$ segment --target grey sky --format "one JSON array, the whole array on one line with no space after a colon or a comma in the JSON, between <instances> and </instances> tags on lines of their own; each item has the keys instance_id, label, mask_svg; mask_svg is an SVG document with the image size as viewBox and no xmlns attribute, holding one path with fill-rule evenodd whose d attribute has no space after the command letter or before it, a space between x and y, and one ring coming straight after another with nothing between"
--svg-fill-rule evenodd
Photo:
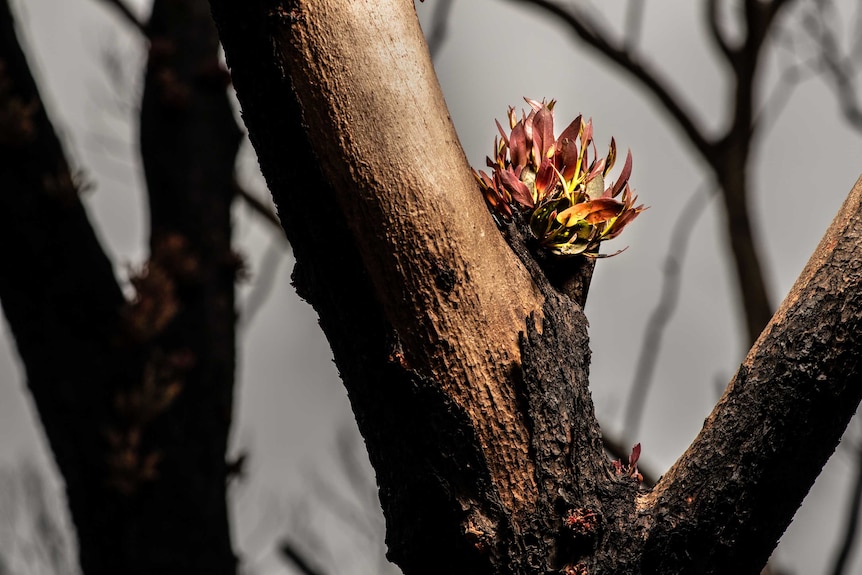
<instances>
[{"instance_id":1,"label":"grey sky","mask_svg":"<svg viewBox=\"0 0 862 575\"><path fill-rule=\"evenodd\" d=\"M599 263L587 306L593 350L592 389L599 416L612 433L620 433L624 405L647 317L657 299L670 229L685 200L703 184L703 170L659 112L624 76L569 39L563 28L506 0L455 1L449 34L436 63L450 110L470 162L479 168L492 148L495 118L503 121L507 106L525 107L522 97L557 99L556 120L564 124L579 113L593 118L597 145L604 148L612 135L621 149L631 148L634 158L633 186L650 208L615 241L613 249L630 246L622 255ZM339 430L351 427L349 408L312 309L298 300L289 284L290 262L283 258L272 294L243 335L234 446L251 451L250 480L237 497L238 543L255 560L287 521L293 503L316 481L314 473L333 476L333 450ZM18 0L16 7L51 115L66 135L67 148L98 186L85 200L119 272L142 260L145 235L135 144L134 98L143 56L139 43L102 3L91 0ZM817 79L798 85L780 116L758 143L752 179L755 183L754 207L774 305L787 292L862 169L862 137L843 126L833 94ZM744 354L734 290L725 260L724 229L718 201L699 220L686 258L681 301L665 340L639 438L643 445L643 461L656 471L667 468L690 442ZM719 69L704 38L700 2L647 3L641 45L707 127L723 126L725 89ZM831 556L851 469L849 457L840 454L832 460L779 548L778 559L798 573L820 573ZM0 344L0 464L31 456L43 464L49 462L11 343ZM250 257L254 272L272 236L241 208L237 210L237 243ZM768 75L761 86L762 104L775 84L780 60L775 52L767 54ZM624 1L601 3L609 25L619 31ZM253 188L265 193L249 155L241 165ZM123 82L111 84L105 62L117 62ZM268 557L258 563L264 573L288 572ZM424 19L435 6L434 0L416 6ZM839 2L852 15L853 0Z\"/></svg>"}]
</instances>

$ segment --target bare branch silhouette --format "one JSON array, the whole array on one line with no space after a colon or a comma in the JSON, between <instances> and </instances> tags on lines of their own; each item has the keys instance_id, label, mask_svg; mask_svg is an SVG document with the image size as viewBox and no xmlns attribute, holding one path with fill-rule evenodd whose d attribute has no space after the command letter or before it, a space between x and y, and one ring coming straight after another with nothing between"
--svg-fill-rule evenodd
<instances>
[{"instance_id":1,"label":"bare branch silhouette","mask_svg":"<svg viewBox=\"0 0 862 575\"><path fill-rule=\"evenodd\" d=\"M125 20L140 32L143 36L148 37L149 35L146 24L140 20L123 0L100 0L103 2L114 7L122 16Z\"/></svg>"},{"instance_id":2,"label":"bare branch silhouette","mask_svg":"<svg viewBox=\"0 0 862 575\"><path fill-rule=\"evenodd\" d=\"M733 52L723 30L721 29L720 18L720 0L707 0L707 22L711 38L726 59L733 58Z\"/></svg>"},{"instance_id":3,"label":"bare branch silhouette","mask_svg":"<svg viewBox=\"0 0 862 575\"><path fill-rule=\"evenodd\" d=\"M803 30L810 36L819 48L818 61L820 71L835 94L841 111L848 124L857 131L862 131L862 106L857 89L854 66L859 58L852 52L846 56L842 55L838 39L833 26L825 20L831 16L835 18L836 10L832 1L817 0L812 9L805 13Z\"/></svg>"},{"instance_id":4,"label":"bare branch silhouette","mask_svg":"<svg viewBox=\"0 0 862 575\"><path fill-rule=\"evenodd\" d=\"M270 226L277 230L282 239L286 237L278 217L273 209L266 203L237 183L235 187L238 195L252 211L267 221Z\"/></svg>"},{"instance_id":5,"label":"bare branch silhouette","mask_svg":"<svg viewBox=\"0 0 862 575\"><path fill-rule=\"evenodd\" d=\"M663 266L663 278L659 301L647 320L641 348L636 365L633 381L626 405L623 436L627 442L632 442L639 432L647 395L650 389L665 330L675 311L678 304L682 278L681 273L684 260L696 222L707 206L714 193L705 191L707 186L702 185L687 201L676 220L671 236L670 244Z\"/></svg>"},{"instance_id":6,"label":"bare branch silhouette","mask_svg":"<svg viewBox=\"0 0 862 575\"><path fill-rule=\"evenodd\" d=\"M437 0L431 23L431 29L426 38L428 46L432 59L436 58L448 34L448 23L452 6L455 0Z\"/></svg>"},{"instance_id":7,"label":"bare branch silhouette","mask_svg":"<svg viewBox=\"0 0 862 575\"><path fill-rule=\"evenodd\" d=\"M262 257L254 282L254 286L244 300L242 305L241 326L248 326L267 300L275 281L280 262L287 255L289 248L285 250L285 241L281 238L273 238Z\"/></svg>"},{"instance_id":8,"label":"bare branch silhouette","mask_svg":"<svg viewBox=\"0 0 862 575\"><path fill-rule=\"evenodd\" d=\"M301 572L305 575L323 575L323 571L311 566L308 560L298 549L295 545L288 541L282 541L279 546L279 550L282 556L289 561Z\"/></svg>"},{"instance_id":9,"label":"bare branch silhouette","mask_svg":"<svg viewBox=\"0 0 862 575\"><path fill-rule=\"evenodd\" d=\"M628 0L625 22L625 37L624 41L627 50L632 51L637 47L641 36L643 24L643 10L646 0Z\"/></svg>"},{"instance_id":10,"label":"bare branch silhouette","mask_svg":"<svg viewBox=\"0 0 862 575\"><path fill-rule=\"evenodd\" d=\"M669 82L646 62L640 61L637 55L629 52L626 44L613 39L592 16L574 6L564 7L550 0L509 0L514 3L530 6L534 6L556 17L571 30L575 37L602 56L610 60L637 81L648 94L657 100L661 107L689 139L702 155L706 156L714 152L714 145L709 139L681 96L672 89Z\"/></svg>"},{"instance_id":11,"label":"bare branch silhouette","mask_svg":"<svg viewBox=\"0 0 862 575\"><path fill-rule=\"evenodd\" d=\"M237 184L236 191L238 195L252 210L260 216L279 232L283 237L284 233L277 215L274 211L263 202L242 187ZM149 39L150 33L146 24L137 18L137 17L125 3L123 0L100 0L103 2L114 7L126 21L132 25L143 37ZM444 0L444 2L451 2L451 0Z\"/></svg>"}]
</instances>

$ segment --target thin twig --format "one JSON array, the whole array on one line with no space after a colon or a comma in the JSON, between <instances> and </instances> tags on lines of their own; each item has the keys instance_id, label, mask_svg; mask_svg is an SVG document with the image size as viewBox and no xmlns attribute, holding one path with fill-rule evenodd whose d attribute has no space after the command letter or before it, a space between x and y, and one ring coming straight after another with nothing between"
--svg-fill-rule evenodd
<instances>
[{"instance_id":1,"label":"thin twig","mask_svg":"<svg viewBox=\"0 0 862 575\"><path fill-rule=\"evenodd\" d=\"M276 214L265 204L246 190L237 185L236 187L238 196L256 213L277 229L282 234L284 234L280 221ZM146 38L149 38L149 33L147 25L138 18L125 3L123 0L101 0L101 1L114 7L124 18L129 23Z\"/></svg>"},{"instance_id":2,"label":"thin twig","mask_svg":"<svg viewBox=\"0 0 862 575\"><path fill-rule=\"evenodd\" d=\"M626 48L610 38L609 34L592 18L575 7L566 8L549 0L508 0L537 7L556 17L571 30L574 36L582 41L588 46L617 65L640 83L646 92L658 101L662 108L689 139L701 155L708 161L714 151L714 145L691 113L681 97L672 90L671 84L662 77L658 71L650 68L648 64L638 61L636 54L630 53Z\"/></svg>"},{"instance_id":3,"label":"thin twig","mask_svg":"<svg viewBox=\"0 0 862 575\"><path fill-rule=\"evenodd\" d=\"M260 216L276 229L284 237L285 233L281 225L280 219L272 209L264 202L237 183L236 182L235 188L238 195L241 199L245 201L246 205L251 208L253 212Z\"/></svg>"},{"instance_id":4,"label":"thin twig","mask_svg":"<svg viewBox=\"0 0 862 575\"><path fill-rule=\"evenodd\" d=\"M838 41L831 27L822 22L826 15L830 14L830 10L821 9L808 13L804 19L806 24L803 28L811 37L820 49L819 61L823 75L831 81L830 85L837 96L839 105L843 115L850 126L857 130L862 131L862 109L857 92L853 70L853 59L846 59L841 56ZM822 8L834 8L830 2Z\"/></svg>"},{"instance_id":5,"label":"thin twig","mask_svg":"<svg viewBox=\"0 0 862 575\"><path fill-rule=\"evenodd\" d=\"M623 437L628 441L633 441L639 432L646 399L651 386L665 330L676 309L679 299L682 266L695 224L715 193L710 193L704 198L706 186L702 185L689 199L681 211L674 225L670 244L663 267L663 282L659 301L647 320L640 353L637 361L631 390L626 405Z\"/></svg>"},{"instance_id":6,"label":"thin twig","mask_svg":"<svg viewBox=\"0 0 862 575\"><path fill-rule=\"evenodd\" d=\"M265 251L258 268L259 270L254 279L254 285L249 293L245 298L241 307L242 312L240 318L242 327L247 328L269 298L268 297L275 283L280 262L287 254L283 241L274 237Z\"/></svg>"},{"instance_id":7,"label":"thin twig","mask_svg":"<svg viewBox=\"0 0 862 575\"><path fill-rule=\"evenodd\" d=\"M762 131L767 131L775 124L789 102L795 87L806 78L806 68L804 64L788 65L782 70L776 83L771 90L765 104L756 114L752 122L753 130Z\"/></svg>"},{"instance_id":8,"label":"thin twig","mask_svg":"<svg viewBox=\"0 0 862 575\"><path fill-rule=\"evenodd\" d=\"M139 31L143 36L148 37L149 35L146 24L140 20L138 18L125 3L123 0L100 0L112 6L119 11L126 21Z\"/></svg>"},{"instance_id":9,"label":"thin twig","mask_svg":"<svg viewBox=\"0 0 862 575\"><path fill-rule=\"evenodd\" d=\"M626 50L630 52L634 51L639 43L642 31L643 23L643 8L646 0L628 0L627 8L625 18L625 35L624 42Z\"/></svg>"},{"instance_id":10,"label":"thin twig","mask_svg":"<svg viewBox=\"0 0 862 575\"><path fill-rule=\"evenodd\" d=\"M710 32L710 36L725 58L729 61L735 57L735 51L731 47L720 24L721 12L719 2L721 0L707 0L707 7L706 14L707 24Z\"/></svg>"},{"instance_id":11,"label":"thin twig","mask_svg":"<svg viewBox=\"0 0 862 575\"><path fill-rule=\"evenodd\" d=\"M300 551L289 541L282 541L279 546L279 550L282 556L293 564L299 571L305 575L323 575L323 571L312 567Z\"/></svg>"},{"instance_id":12,"label":"thin twig","mask_svg":"<svg viewBox=\"0 0 862 575\"><path fill-rule=\"evenodd\" d=\"M453 0L437 0L431 23L431 29L427 37L427 43L432 60L436 58L448 34L448 23L451 10L453 4Z\"/></svg>"}]
</instances>

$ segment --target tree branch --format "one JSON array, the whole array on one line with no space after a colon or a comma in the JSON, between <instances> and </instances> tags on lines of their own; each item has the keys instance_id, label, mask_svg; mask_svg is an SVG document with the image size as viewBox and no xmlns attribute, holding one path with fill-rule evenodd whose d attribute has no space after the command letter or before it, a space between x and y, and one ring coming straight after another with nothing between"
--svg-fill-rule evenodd
<instances>
[{"instance_id":1,"label":"tree branch","mask_svg":"<svg viewBox=\"0 0 862 575\"><path fill-rule=\"evenodd\" d=\"M748 355L694 442L642 503L654 519L645 548L644 564L657 572L673 572L677 567L707 573L738 572L755 557L763 564L838 442L862 397L859 385L862 343L862 268L857 264L862 244L862 182L860 178L786 299ZM680 521L688 526L680 531Z\"/></svg>"},{"instance_id":2,"label":"tree branch","mask_svg":"<svg viewBox=\"0 0 862 575\"><path fill-rule=\"evenodd\" d=\"M436 58L448 34L448 24L453 4L453 0L436 0L430 31L427 37L428 48L431 55L432 59Z\"/></svg>"},{"instance_id":3,"label":"tree branch","mask_svg":"<svg viewBox=\"0 0 862 575\"><path fill-rule=\"evenodd\" d=\"M640 40L643 24L643 11L646 0L628 0L625 17L625 33L624 44L627 51L632 53L636 48Z\"/></svg>"},{"instance_id":4,"label":"tree branch","mask_svg":"<svg viewBox=\"0 0 862 575\"><path fill-rule=\"evenodd\" d=\"M289 541L283 541L279 546L279 550L282 556L287 560L303 574L306 575L323 575L323 572L311 566L311 565L305 556Z\"/></svg>"},{"instance_id":5,"label":"tree branch","mask_svg":"<svg viewBox=\"0 0 862 575\"><path fill-rule=\"evenodd\" d=\"M127 383L140 365L137 355L124 344L122 312L126 302L109 260L100 245L78 194L78 185L40 97L39 92L17 38L13 19L7 0L0 0L0 140L0 179L4 188L0 196L0 260L4 261L0 281L0 300L25 370L27 383L65 485L72 519L78 530L82 562L89 559L91 532L88 516L97 508L115 507L118 503L104 493L108 451L105 430L117 388Z\"/></svg>"},{"instance_id":6,"label":"tree branch","mask_svg":"<svg viewBox=\"0 0 862 575\"><path fill-rule=\"evenodd\" d=\"M736 50L730 46L721 27L720 18L721 18L720 9L720 4L721 0L707 0L707 9L705 13L708 27L710 33L710 37L723 55L727 61L732 61L735 57Z\"/></svg>"},{"instance_id":7,"label":"tree branch","mask_svg":"<svg viewBox=\"0 0 862 575\"><path fill-rule=\"evenodd\" d=\"M714 145L684 103L682 97L673 92L669 82L644 62L640 62L624 47L616 46L607 33L601 30L599 25L575 7L564 8L550 0L509 0L517 3L534 6L556 17L569 28L575 37L617 66L640 83L647 93L653 97L677 127L684 133L695 148L708 163L714 151Z\"/></svg>"},{"instance_id":8,"label":"tree branch","mask_svg":"<svg viewBox=\"0 0 862 575\"><path fill-rule=\"evenodd\" d=\"M641 419L659 355L664 332L677 306L680 288L682 267L692 232L695 228L695 224L714 194L706 195L699 190L690 197L677 218L671 236L671 241L663 266L663 280L659 301L646 321L644 334L634 373L634 379L626 404L623 436L626 441L633 442L639 432Z\"/></svg>"},{"instance_id":9,"label":"tree branch","mask_svg":"<svg viewBox=\"0 0 862 575\"><path fill-rule=\"evenodd\" d=\"M599 493L635 492L637 485L631 478L605 486L611 476L586 387L586 323L579 308L530 276L506 244L489 215L454 136L412 6L404 1L349 3L322 0L300 3L283 13L268 13L259 6L216 0L212 2L249 131L297 256L294 283L320 314L377 474L389 535L389 556L408 573L481 572L490 564L511 567L510 573L535 573L536 565L551 567L554 557L543 544L521 553L529 541L547 541L538 532L559 527L559 506L600 508ZM633 504L633 496L604 510L611 522ZM321 224L321 206L327 206L325 229ZM383 71L393 81L379 84Z\"/></svg>"},{"instance_id":10,"label":"tree branch","mask_svg":"<svg viewBox=\"0 0 862 575\"><path fill-rule=\"evenodd\" d=\"M253 211L281 233L283 233L280 222L278 217L270 208L241 186L237 184L236 189L239 196ZM145 38L150 39L150 31L147 25L137 18L137 17L126 4L123 0L100 0L117 9L124 19L130 24Z\"/></svg>"},{"instance_id":11,"label":"tree branch","mask_svg":"<svg viewBox=\"0 0 862 575\"><path fill-rule=\"evenodd\" d=\"M107 4L114 7L126 21L140 32L144 37L148 37L149 33L146 24L139 19L123 0L100 0Z\"/></svg>"},{"instance_id":12,"label":"tree branch","mask_svg":"<svg viewBox=\"0 0 862 575\"><path fill-rule=\"evenodd\" d=\"M827 77L837 97L841 111L850 126L858 131L862 131L862 105L859 100L852 68L853 58L845 59L841 57L837 39L830 28L819 21L823 14L806 14L804 30L814 39L820 49L818 56L821 70Z\"/></svg>"},{"instance_id":13,"label":"tree branch","mask_svg":"<svg viewBox=\"0 0 862 575\"><path fill-rule=\"evenodd\" d=\"M526 442L526 431L512 389L508 363L520 357L517 334L523 329L525 317L542 310L542 300L529 275L506 244L485 207L458 143L412 7L399 0L391 0L362 8L361 18L353 6L331 0L309 3L281 46L302 106L310 137L328 180L333 183L342 213L363 215L347 220L381 302L403 348L407 366L438 381L457 404L466 410L494 453L492 474L507 505L519 506L535 497L530 462L512 446ZM369 37L400 38L398 45L368 44ZM417 256L417 248L429 266L404 266ZM331 56L323 60L313 51L323 44ZM384 76L412 79L408 82L378 82ZM457 347L440 346L440 341L459 342ZM413 216L404 217L403 205L409 205ZM495 281L494 277L507 277L506 286ZM344 76L351 78L350 88L341 82ZM483 358L482 362L463 361L468 357ZM465 325L474 335L465 339ZM394 108L410 113L391 113Z\"/></svg>"},{"instance_id":14,"label":"tree branch","mask_svg":"<svg viewBox=\"0 0 862 575\"><path fill-rule=\"evenodd\" d=\"M234 182L236 192L251 210L266 221L272 227L278 231L281 236L284 232L279 218L273 210L265 203L238 183Z\"/></svg>"}]
</instances>

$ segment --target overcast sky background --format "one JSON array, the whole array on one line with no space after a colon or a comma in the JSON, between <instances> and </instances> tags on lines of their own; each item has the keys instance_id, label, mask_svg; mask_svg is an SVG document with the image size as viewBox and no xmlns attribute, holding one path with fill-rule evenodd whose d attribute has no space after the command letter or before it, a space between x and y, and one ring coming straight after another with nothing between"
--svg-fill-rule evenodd
<instances>
[{"instance_id":1,"label":"overcast sky background","mask_svg":"<svg viewBox=\"0 0 862 575\"><path fill-rule=\"evenodd\" d=\"M603 149L613 135L620 149L631 148L634 158L633 186L649 209L605 250L630 246L621 256L599 262L586 310L591 326L593 395L600 419L612 435L620 434L624 408L647 318L658 298L671 228L685 201L704 184L704 170L663 116L627 78L571 40L560 24L506 0L457 0L451 15L449 35L435 63L453 118L470 163L479 168L492 150L495 118L504 121L507 106L525 107L522 97L557 99L556 115L559 129L579 113L593 118L597 145ZM248 480L235 490L236 543L245 560L261 574L293 573L274 558L271 545L280 535L300 532L308 521L337 536L316 543L323 565L339 565L332 575L380 573L375 549L380 543L340 528L339 514L368 494L363 484L334 510L328 509L341 496L320 487L357 485L339 469L338 441L358 446L348 403L312 309L298 299L288 282L292 260L274 234L238 205L236 240L259 280L277 261L271 295L241 332L234 451L250 451ZM97 186L85 199L92 218L120 276L145 258L144 200L136 144L136 109L144 56L142 43L112 11L96 0L17 0L14 5L28 54L54 123L64 136L67 152ZM752 173L754 210L771 295L776 306L798 275L847 193L862 172L862 136L844 125L834 96L819 79L796 85L785 108L758 141ZM689 444L746 351L729 271L719 202L712 202L698 221L686 256L680 304L666 335L640 433L644 464L659 472L667 468ZM659 67L704 125L716 130L725 124L728 87L704 33L701 3L664 1L645 4L641 52ZM843 519L854 459L838 450L776 552L778 561L798 574L823 573L830 560ZM23 380L22 370L3 324L0 333L0 466L14 467L29 459L52 474L52 489L60 488ZM786 57L768 50L761 85L761 105L769 101ZM267 194L248 148L239 169L249 188L262 195ZM625 1L601 2L606 24L621 32ZM841 0L845 40L855 29L857 1ZM432 0L416 6L425 24L436 3ZM797 31L799 23L791 16L779 25ZM147 0L130 1L145 15ZM255 279L242 289L245 297L256 287ZM326 546L340 548L330 556L318 549Z\"/></svg>"}]
</instances>

